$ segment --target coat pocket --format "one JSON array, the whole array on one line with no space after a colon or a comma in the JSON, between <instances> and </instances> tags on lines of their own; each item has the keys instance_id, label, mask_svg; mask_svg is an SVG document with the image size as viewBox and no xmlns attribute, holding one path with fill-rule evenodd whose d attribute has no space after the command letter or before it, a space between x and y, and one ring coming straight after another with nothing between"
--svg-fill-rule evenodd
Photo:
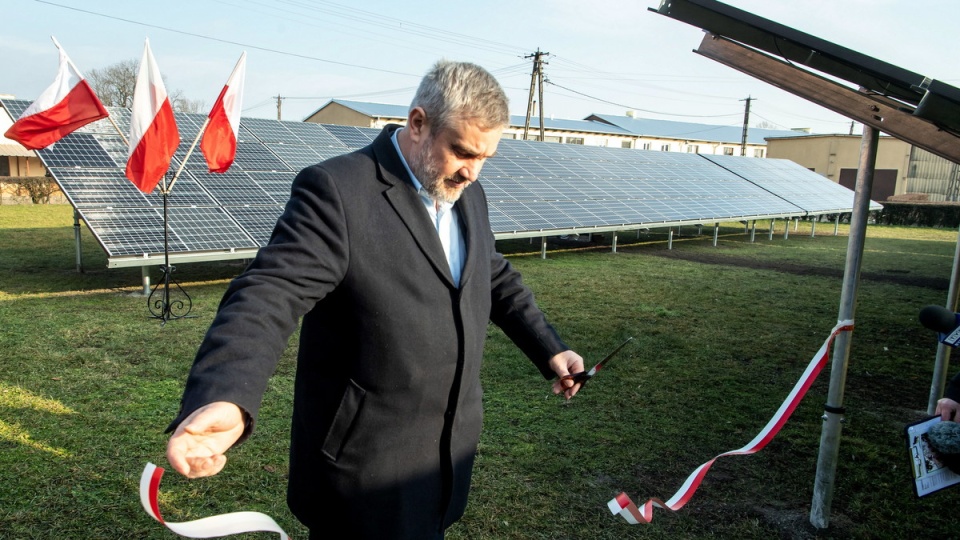
<instances>
[{"instance_id":1,"label":"coat pocket","mask_svg":"<svg viewBox=\"0 0 960 540\"><path fill-rule=\"evenodd\" d=\"M338 459L361 409L365 394L365 390L356 384L353 380L349 380L333 420L323 442L322 453L328 458L334 461Z\"/></svg>"}]
</instances>

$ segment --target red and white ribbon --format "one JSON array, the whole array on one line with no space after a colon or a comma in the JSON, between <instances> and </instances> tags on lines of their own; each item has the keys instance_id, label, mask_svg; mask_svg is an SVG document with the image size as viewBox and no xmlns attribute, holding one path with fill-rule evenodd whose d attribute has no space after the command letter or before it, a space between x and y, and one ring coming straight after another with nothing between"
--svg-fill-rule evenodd
<instances>
[{"instance_id":1,"label":"red and white ribbon","mask_svg":"<svg viewBox=\"0 0 960 540\"><path fill-rule=\"evenodd\" d=\"M853 320L845 320L838 323L809 364L797 383L771 419L755 438L742 448L723 453L698 467L686 480L674 496L665 502L657 498L650 498L640 509L624 491L607 503L613 515L620 514L629 524L648 523L652 520L654 506L676 511L683 507L692 497L711 466L718 458L733 455L746 455L756 453L765 447L779 432L829 359L829 346L840 332L853 331Z\"/></svg>"},{"instance_id":2,"label":"red and white ribbon","mask_svg":"<svg viewBox=\"0 0 960 540\"><path fill-rule=\"evenodd\" d=\"M140 480L140 500L147 513L152 517L172 531L179 535L190 538L211 538L247 532L262 531L279 533L281 540L289 540L288 536L278 524L271 518L264 514L256 512L238 512L219 515L187 522L173 523L165 522L160 513L158 503L158 491L161 478L164 472L163 468L158 467L151 463L147 463Z\"/></svg>"}]
</instances>

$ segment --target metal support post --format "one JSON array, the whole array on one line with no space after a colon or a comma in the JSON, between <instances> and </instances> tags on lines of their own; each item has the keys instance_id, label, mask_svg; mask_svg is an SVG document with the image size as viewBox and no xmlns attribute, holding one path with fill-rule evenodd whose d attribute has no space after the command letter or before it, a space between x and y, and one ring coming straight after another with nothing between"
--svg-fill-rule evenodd
<instances>
[{"instance_id":1,"label":"metal support post","mask_svg":"<svg viewBox=\"0 0 960 540\"><path fill-rule=\"evenodd\" d=\"M83 269L81 240L80 215L76 208L74 211L74 227L75 245L76 269L78 273L82 273Z\"/></svg>"},{"instance_id":2,"label":"metal support post","mask_svg":"<svg viewBox=\"0 0 960 540\"><path fill-rule=\"evenodd\" d=\"M615 253L617 252L617 243L618 239L617 232L612 232L612 252Z\"/></svg>"},{"instance_id":3,"label":"metal support post","mask_svg":"<svg viewBox=\"0 0 960 540\"><path fill-rule=\"evenodd\" d=\"M826 528L829 522L839 450L840 437L844 418L843 397L851 340L851 332L843 332L836 337L833 350L830 382L823 420L821 439L810 517L810 521L816 528ZM875 167L879 136L879 131L864 124L861 145L861 149L850 229L838 320L854 320L858 283L860 272L870 199Z\"/></svg>"},{"instance_id":4,"label":"metal support post","mask_svg":"<svg viewBox=\"0 0 960 540\"><path fill-rule=\"evenodd\" d=\"M713 247L717 247L718 243L719 225L719 223L715 223L713 233Z\"/></svg>"},{"instance_id":5,"label":"metal support post","mask_svg":"<svg viewBox=\"0 0 960 540\"><path fill-rule=\"evenodd\" d=\"M943 343L938 343L927 411L928 415L933 415L936 408L936 402L942 397L946 383L951 352L951 348ZM953 264L953 271L949 285L946 307L950 312L956 312L960 289L958 283L960 268L960 232L958 232L957 244Z\"/></svg>"},{"instance_id":6,"label":"metal support post","mask_svg":"<svg viewBox=\"0 0 960 540\"><path fill-rule=\"evenodd\" d=\"M772 241L774 233L775 223L775 219L771 219L770 222L769 233L768 240Z\"/></svg>"},{"instance_id":7,"label":"metal support post","mask_svg":"<svg viewBox=\"0 0 960 540\"><path fill-rule=\"evenodd\" d=\"M756 220L753 220L752 223L750 230L750 242L753 243L755 242L756 228Z\"/></svg>"},{"instance_id":8,"label":"metal support post","mask_svg":"<svg viewBox=\"0 0 960 540\"><path fill-rule=\"evenodd\" d=\"M545 236L541 237L541 257L544 261L547 257L547 238L548 237Z\"/></svg>"},{"instance_id":9,"label":"metal support post","mask_svg":"<svg viewBox=\"0 0 960 540\"><path fill-rule=\"evenodd\" d=\"M673 240L673 229L671 228L669 229L668 230L668 250L672 250Z\"/></svg>"},{"instance_id":10,"label":"metal support post","mask_svg":"<svg viewBox=\"0 0 960 540\"><path fill-rule=\"evenodd\" d=\"M143 296L149 296L151 291L150 272L148 266L141 266L141 273L143 289Z\"/></svg>"}]
</instances>

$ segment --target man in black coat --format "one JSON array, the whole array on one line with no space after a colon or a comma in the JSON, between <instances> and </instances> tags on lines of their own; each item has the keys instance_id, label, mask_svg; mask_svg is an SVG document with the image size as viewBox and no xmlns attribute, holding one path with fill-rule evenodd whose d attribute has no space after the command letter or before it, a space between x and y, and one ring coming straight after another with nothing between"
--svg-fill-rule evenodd
<instances>
[{"instance_id":1,"label":"man in black coat","mask_svg":"<svg viewBox=\"0 0 960 540\"><path fill-rule=\"evenodd\" d=\"M488 322L497 323L548 379L583 371L583 360L559 339L518 274L495 248L483 189L475 184L484 161L493 155L509 118L506 96L491 74L472 64L441 61L424 77L411 106L406 127L388 126L370 146L302 170L294 181L291 196L268 245L261 249L252 264L231 283L192 366L166 454L173 468L190 478L217 474L226 462L225 451L252 432L262 395L288 339L302 316L292 424L288 505L316 539L329 535L332 522L352 538L438 539L464 512L482 420L480 369ZM552 391L571 397L580 389L570 379L556 379Z\"/></svg>"}]
</instances>

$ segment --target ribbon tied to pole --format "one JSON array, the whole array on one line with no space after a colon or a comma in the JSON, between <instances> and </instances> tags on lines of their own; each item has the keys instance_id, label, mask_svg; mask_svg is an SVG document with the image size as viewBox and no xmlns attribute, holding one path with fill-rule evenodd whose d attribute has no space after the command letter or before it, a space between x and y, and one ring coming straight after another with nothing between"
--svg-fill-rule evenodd
<instances>
[{"instance_id":1,"label":"ribbon tied to pole","mask_svg":"<svg viewBox=\"0 0 960 540\"><path fill-rule=\"evenodd\" d=\"M675 511L679 510L692 498L712 464L721 457L733 455L747 455L755 453L764 448L777 434L789 418L829 359L829 346L840 332L853 330L853 320L839 321L809 364L800 378L774 415L754 439L741 448L723 453L701 465L690 474L682 486L670 499L665 502L658 498L650 498L639 508L624 491L608 502L608 507L612 514L622 516L629 524L649 523L653 517L653 508L657 507Z\"/></svg>"}]
</instances>

